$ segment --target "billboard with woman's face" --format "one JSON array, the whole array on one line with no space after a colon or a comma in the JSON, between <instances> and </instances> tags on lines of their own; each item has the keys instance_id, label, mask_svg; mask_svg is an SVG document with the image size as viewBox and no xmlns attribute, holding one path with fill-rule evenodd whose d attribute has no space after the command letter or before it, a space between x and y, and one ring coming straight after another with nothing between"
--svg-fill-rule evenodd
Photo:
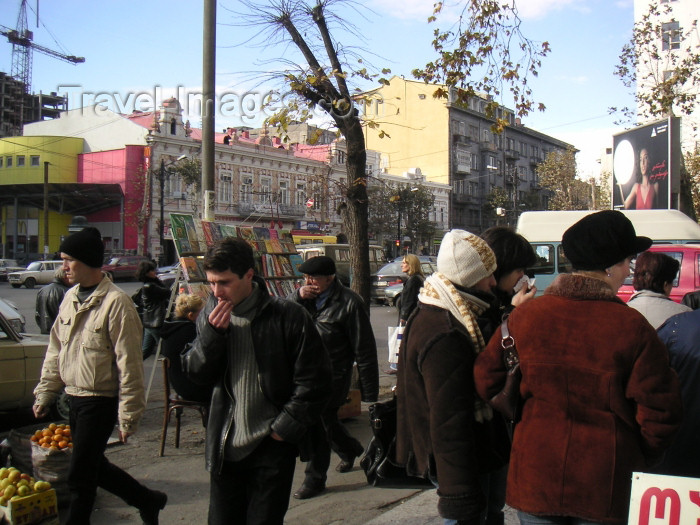
<instances>
[{"instance_id":1,"label":"billboard with woman's face","mask_svg":"<svg viewBox=\"0 0 700 525\"><path fill-rule=\"evenodd\" d=\"M678 119L668 119L629 130L613 137L613 207L619 209L666 209L678 207L672 203L677 202L677 178L674 174L679 168L672 152L678 152L680 147Z\"/></svg>"}]
</instances>

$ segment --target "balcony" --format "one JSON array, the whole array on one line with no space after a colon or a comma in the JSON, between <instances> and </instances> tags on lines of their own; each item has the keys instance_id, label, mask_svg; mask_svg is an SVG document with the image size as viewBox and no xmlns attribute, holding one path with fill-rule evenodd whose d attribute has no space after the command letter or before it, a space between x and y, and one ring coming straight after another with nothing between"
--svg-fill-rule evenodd
<instances>
[{"instance_id":1,"label":"balcony","mask_svg":"<svg viewBox=\"0 0 700 525\"><path fill-rule=\"evenodd\" d=\"M530 164L534 166L539 164L539 163L543 161L537 156L531 156L530 159Z\"/></svg>"},{"instance_id":2,"label":"balcony","mask_svg":"<svg viewBox=\"0 0 700 525\"><path fill-rule=\"evenodd\" d=\"M460 204L469 203L471 203L476 201L476 197L473 195L462 193L463 194L452 193L453 202Z\"/></svg>"},{"instance_id":3,"label":"balcony","mask_svg":"<svg viewBox=\"0 0 700 525\"><path fill-rule=\"evenodd\" d=\"M456 133L454 134L453 135L453 143L458 144L470 145L474 142L471 136Z\"/></svg>"},{"instance_id":4,"label":"balcony","mask_svg":"<svg viewBox=\"0 0 700 525\"><path fill-rule=\"evenodd\" d=\"M495 143L490 141L482 141L481 144L481 149L484 151L488 151L495 152L497 151L497 147Z\"/></svg>"},{"instance_id":5,"label":"balcony","mask_svg":"<svg viewBox=\"0 0 700 525\"><path fill-rule=\"evenodd\" d=\"M299 205L279 204L279 215L287 217L300 218L304 217L307 209L306 205Z\"/></svg>"},{"instance_id":6,"label":"balcony","mask_svg":"<svg viewBox=\"0 0 700 525\"><path fill-rule=\"evenodd\" d=\"M303 218L306 212L306 206L300 205L287 205L289 204L239 202L237 206L240 215L266 217Z\"/></svg>"},{"instance_id":7,"label":"balcony","mask_svg":"<svg viewBox=\"0 0 700 525\"><path fill-rule=\"evenodd\" d=\"M519 159L521 155L519 151L512 149L506 149L505 152L505 157L508 159L518 160Z\"/></svg>"}]
</instances>

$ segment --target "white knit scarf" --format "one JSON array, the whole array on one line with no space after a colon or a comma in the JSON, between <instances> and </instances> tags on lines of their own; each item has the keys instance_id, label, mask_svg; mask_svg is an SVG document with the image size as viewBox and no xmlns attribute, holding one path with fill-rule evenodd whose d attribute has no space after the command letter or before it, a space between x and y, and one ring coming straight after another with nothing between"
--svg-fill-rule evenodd
<instances>
[{"instance_id":1,"label":"white knit scarf","mask_svg":"<svg viewBox=\"0 0 700 525\"><path fill-rule=\"evenodd\" d=\"M475 355L479 354L486 346L476 318L488 308L489 304L482 300L465 292L461 292L442 274L435 272L425 280L424 285L419 294L419 299L422 303L432 305L447 310L466 327L473 344ZM474 412L475 420L480 423L486 420L492 420L493 412L490 406L475 393Z\"/></svg>"}]
</instances>

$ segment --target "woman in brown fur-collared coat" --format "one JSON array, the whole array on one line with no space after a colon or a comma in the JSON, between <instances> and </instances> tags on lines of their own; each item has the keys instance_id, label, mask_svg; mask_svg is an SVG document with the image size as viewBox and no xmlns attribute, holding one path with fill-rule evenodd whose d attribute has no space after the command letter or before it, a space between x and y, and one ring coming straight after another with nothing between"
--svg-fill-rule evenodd
<instances>
[{"instance_id":1,"label":"woman in brown fur-collared coat","mask_svg":"<svg viewBox=\"0 0 700 525\"><path fill-rule=\"evenodd\" d=\"M651 239L636 236L631 222L620 212L610 210L589 215L566 231L563 238L564 250L576 271L559 276L541 297L517 308L508 319L509 329L516 343L522 374L520 393L524 400L522 419L515 429L507 486L507 503L518 510L521 524L625 523L627 518L632 472L645 470L658 461L678 428L681 418L681 403L677 377L670 368L667 350L645 318L616 297L616 292L628 275L631 256L650 247ZM477 392L486 400L502 389L506 376L501 353L500 329L476 360L474 373Z\"/></svg>"}]
</instances>

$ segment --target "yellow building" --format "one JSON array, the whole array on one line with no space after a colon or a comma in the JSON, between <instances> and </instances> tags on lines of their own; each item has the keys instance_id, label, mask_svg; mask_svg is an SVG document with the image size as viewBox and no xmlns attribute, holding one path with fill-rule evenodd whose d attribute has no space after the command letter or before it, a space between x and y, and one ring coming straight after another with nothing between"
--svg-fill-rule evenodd
<instances>
[{"instance_id":1,"label":"yellow building","mask_svg":"<svg viewBox=\"0 0 700 525\"><path fill-rule=\"evenodd\" d=\"M491 131L494 119L487 117L485 111L488 99L474 96L466 103L458 102L451 89L448 98L434 98L438 86L394 76L389 83L358 97L367 122L373 122L376 126L365 125L366 148L382 153L381 168L386 172L396 174L422 172L427 180L450 185L452 189L450 200L450 228L461 228L478 233L500 221L495 210L487 205L494 195L505 196L503 221L515 225L518 214L526 209L544 209L548 194L540 188L534 167L551 151L567 149L569 144L526 127L514 115L513 110L500 106L495 114L509 123L501 134Z\"/></svg>"},{"instance_id":2,"label":"yellow building","mask_svg":"<svg viewBox=\"0 0 700 525\"><path fill-rule=\"evenodd\" d=\"M55 211L48 211L48 245L46 246L43 194L46 172L48 179L47 189L62 184L76 183L78 174L78 154L83 152L83 138L51 136L14 136L0 139L0 196L2 257L24 258L33 259L46 252L51 254L57 251L61 241L61 234L66 232L72 215ZM51 206L51 210L60 209L60 206Z\"/></svg>"}]
</instances>

